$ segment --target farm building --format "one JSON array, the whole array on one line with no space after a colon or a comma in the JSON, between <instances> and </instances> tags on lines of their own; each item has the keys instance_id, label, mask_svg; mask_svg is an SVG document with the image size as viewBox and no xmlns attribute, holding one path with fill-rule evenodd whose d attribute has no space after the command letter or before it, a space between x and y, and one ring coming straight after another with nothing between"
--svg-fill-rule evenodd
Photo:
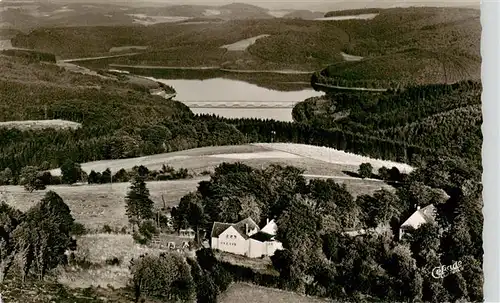
<instances>
[{"instance_id":1,"label":"farm building","mask_svg":"<svg viewBox=\"0 0 500 303\"><path fill-rule=\"evenodd\" d=\"M427 223L431 223L435 222L435 214L436 210L434 205L431 204L423 208L417 207L417 210L400 226L399 233L399 239L401 240L405 232L409 230L418 229L420 225Z\"/></svg>"},{"instance_id":2,"label":"farm building","mask_svg":"<svg viewBox=\"0 0 500 303\"><path fill-rule=\"evenodd\" d=\"M266 225L261 229L251 218L247 218L234 224L215 222L212 229L211 236L211 245L212 249L217 249L222 251L246 256L252 258L256 258L264 256L272 256L277 249L282 249L282 244L275 239L277 226L274 220L268 221Z\"/></svg>"}]
</instances>

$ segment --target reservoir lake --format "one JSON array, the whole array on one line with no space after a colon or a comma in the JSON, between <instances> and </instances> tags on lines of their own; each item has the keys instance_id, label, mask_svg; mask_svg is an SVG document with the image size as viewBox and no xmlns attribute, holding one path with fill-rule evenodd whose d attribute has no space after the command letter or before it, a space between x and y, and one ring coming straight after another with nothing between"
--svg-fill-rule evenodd
<instances>
[{"instance_id":1,"label":"reservoir lake","mask_svg":"<svg viewBox=\"0 0 500 303\"><path fill-rule=\"evenodd\" d=\"M245 81L222 78L215 78L202 80L196 79L164 79L147 77L151 79L173 87L177 93L175 100L185 103L196 114L213 114L228 118L249 118L272 119L281 121L292 122L292 114L293 106L297 103L312 97L322 96L325 93L316 91L312 89L283 90L279 90L267 88L251 83Z\"/></svg>"}]
</instances>

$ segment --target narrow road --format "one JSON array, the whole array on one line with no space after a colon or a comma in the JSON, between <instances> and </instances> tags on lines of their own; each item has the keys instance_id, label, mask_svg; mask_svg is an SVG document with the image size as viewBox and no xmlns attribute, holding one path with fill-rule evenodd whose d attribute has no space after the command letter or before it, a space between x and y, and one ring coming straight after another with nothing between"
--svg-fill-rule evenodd
<instances>
[{"instance_id":1,"label":"narrow road","mask_svg":"<svg viewBox=\"0 0 500 303\"><path fill-rule=\"evenodd\" d=\"M312 74L316 71L307 71L287 70L241 70L227 69L221 68L220 70L225 72L244 73L268 73L287 74Z\"/></svg>"},{"instance_id":2,"label":"narrow road","mask_svg":"<svg viewBox=\"0 0 500 303\"><path fill-rule=\"evenodd\" d=\"M220 70L220 67L216 66L210 66L202 67L204 66L196 67L184 67L164 66L159 66L139 65L131 65L113 64L109 64L110 67L134 68L139 69L169 69L190 70Z\"/></svg>"},{"instance_id":3,"label":"narrow road","mask_svg":"<svg viewBox=\"0 0 500 303\"><path fill-rule=\"evenodd\" d=\"M147 69L167 69L190 70L216 70L224 72L237 73L265 73L288 74L311 74L315 71L308 71L286 70L244 70L230 69L222 68L218 66L209 66L187 67L161 66L137 65L129 65L113 64L109 64L110 67L126 68Z\"/></svg>"},{"instance_id":4,"label":"narrow road","mask_svg":"<svg viewBox=\"0 0 500 303\"><path fill-rule=\"evenodd\" d=\"M142 53L136 52L138 53L131 53L115 55L103 56L96 57L78 58L70 59L58 60L61 62L69 63L74 62L87 61L104 59L113 58L124 57L137 55Z\"/></svg>"}]
</instances>

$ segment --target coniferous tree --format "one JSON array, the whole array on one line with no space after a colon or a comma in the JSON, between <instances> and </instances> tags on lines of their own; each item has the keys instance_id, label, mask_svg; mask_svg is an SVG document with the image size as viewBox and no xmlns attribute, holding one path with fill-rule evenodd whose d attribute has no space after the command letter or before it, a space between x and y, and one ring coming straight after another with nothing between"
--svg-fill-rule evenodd
<instances>
[{"instance_id":1,"label":"coniferous tree","mask_svg":"<svg viewBox=\"0 0 500 303\"><path fill-rule=\"evenodd\" d=\"M112 179L112 174L110 169L108 167L106 170L102 172L101 179L101 183L105 184L106 183L111 183Z\"/></svg>"},{"instance_id":2,"label":"coniferous tree","mask_svg":"<svg viewBox=\"0 0 500 303\"><path fill-rule=\"evenodd\" d=\"M89 175L88 178L88 184L96 184L100 183L100 179L98 175L98 173L97 173L93 170L92 170Z\"/></svg>"},{"instance_id":3,"label":"coniferous tree","mask_svg":"<svg viewBox=\"0 0 500 303\"><path fill-rule=\"evenodd\" d=\"M135 224L140 224L143 220L153 219L154 215L153 210L154 203L150 198L150 194L143 177L137 176L131 181L131 186L129 191L125 199L126 203L126 214L128 218L130 223Z\"/></svg>"}]
</instances>

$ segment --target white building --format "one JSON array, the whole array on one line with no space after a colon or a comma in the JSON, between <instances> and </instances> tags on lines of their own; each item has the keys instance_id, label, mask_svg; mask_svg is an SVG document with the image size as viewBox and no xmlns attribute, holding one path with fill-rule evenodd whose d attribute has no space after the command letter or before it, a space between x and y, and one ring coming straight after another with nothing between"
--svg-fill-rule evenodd
<instances>
[{"instance_id":1,"label":"white building","mask_svg":"<svg viewBox=\"0 0 500 303\"><path fill-rule=\"evenodd\" d=\"M250 217L234 224L215 222L212 229L211 236L211 245L212 249L218 249L227 252L246 256L252 258L257 258L263 256L272 256L276 250L283 249L282 243L276 240L275 237L277 230L277 226L274 220L268 221L266 225L261 229Z\"/></svg>"},{"instance_id":2,"label":"white building","mask_svg":"<svg viewBox=\"0 0 500 303\"><path fill-rule=\"evenodd\" d=\"M418 229L422 224L429 223L435 223L435 214L436 210L434 205L431 204L423 208L417 207L417 210L400 226L399 233L399 239L401 240L405 232L411 230Z\"/></svg>"}]
</instances>

